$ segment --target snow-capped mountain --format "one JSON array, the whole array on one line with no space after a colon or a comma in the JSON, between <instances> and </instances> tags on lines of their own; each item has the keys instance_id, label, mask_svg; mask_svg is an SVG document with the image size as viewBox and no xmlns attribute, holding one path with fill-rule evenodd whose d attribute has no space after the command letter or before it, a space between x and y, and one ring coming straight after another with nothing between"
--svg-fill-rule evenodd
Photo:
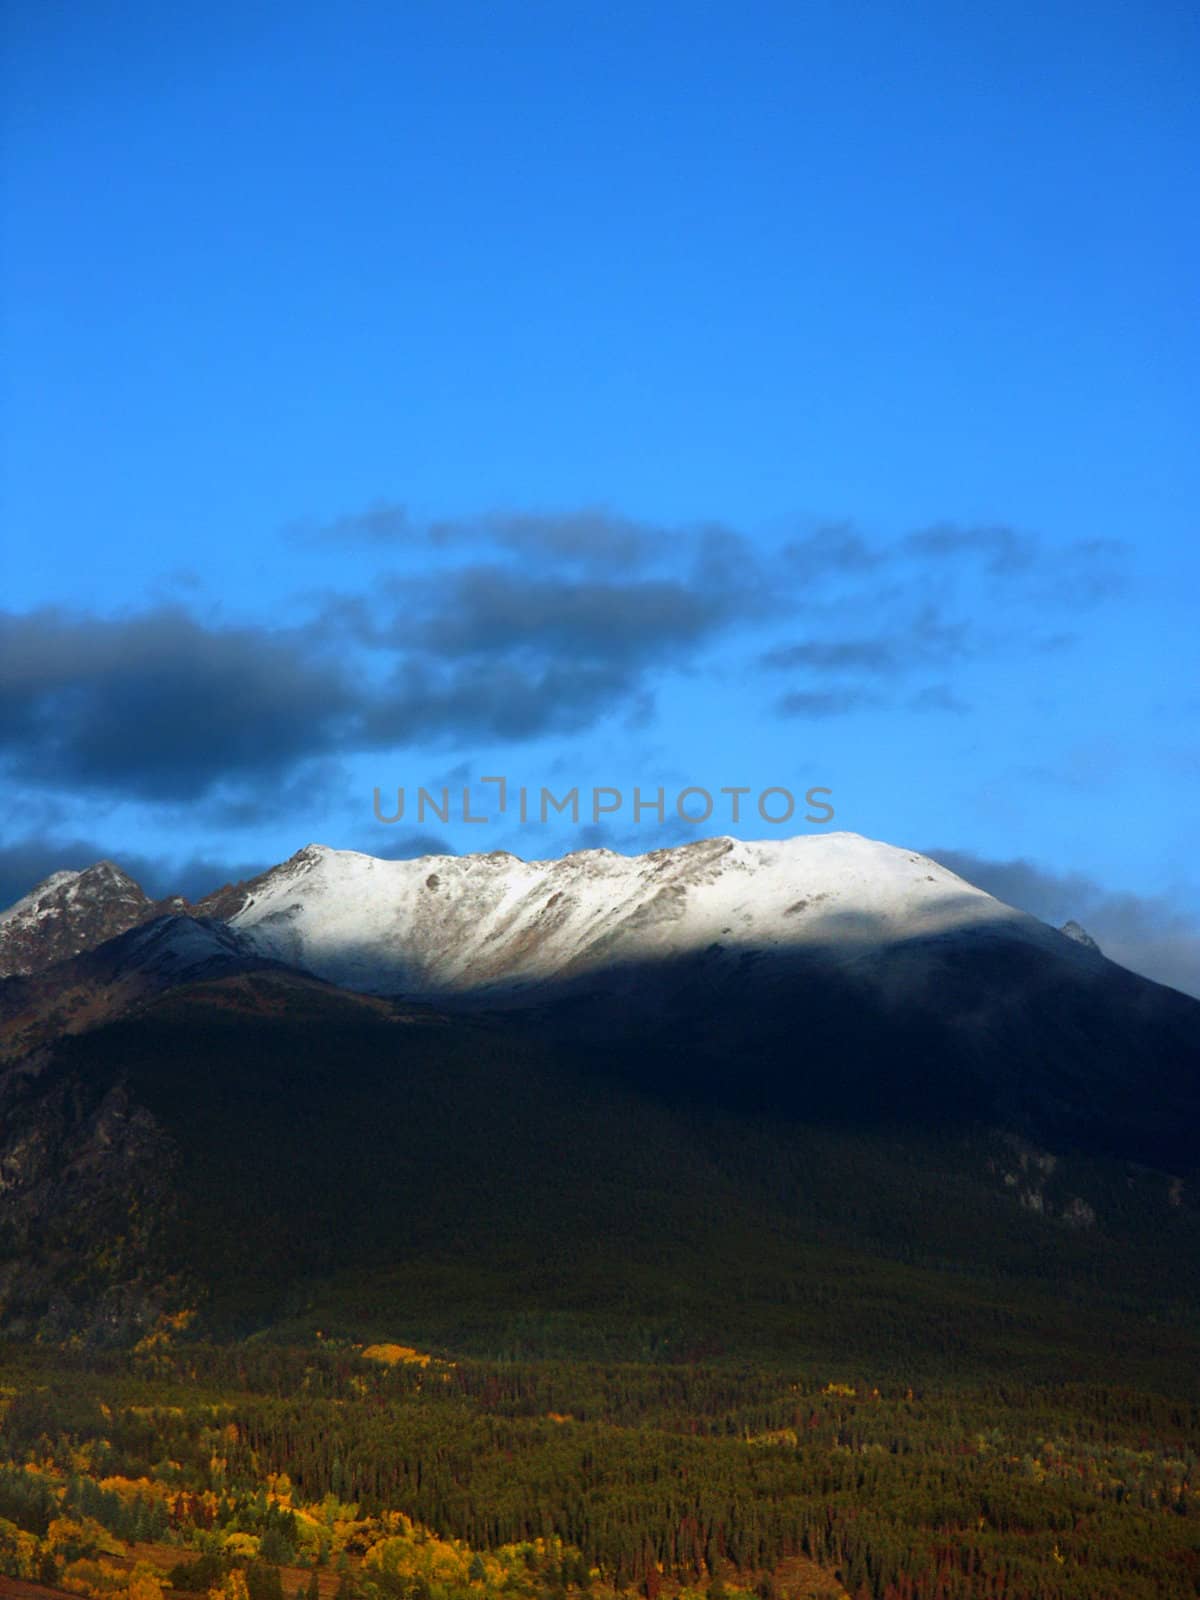
<instances>
[{"instance_id":1,"label":"snow-capped mountain","mask_svg":"<svg viewBox=\"0 0 1200 1600\"><path fill-rule=\"evenodd\" d=\"M721 837L630 858L600 849L542 862L502 854L392 861L310 845L270 872L200 904L264 955L348 989L457 1008L513 1009L512 1027L533 1029L551 1047L656 1091L776 1114L908 1116L920 1107L1054 1137L1175 1162L1200 1091L1200 1004L1124 970L1085 943L999 901L923 855L846 832L756 843ZM1146 1098L1143 1079L1154 1062L1155 1095Z\"/></svg>"},{"instance_id":2,"label":"snow-capped mountain","mask_svg":"<svg viewBox=\"0 0 1200 1600\"><path fill-rule=\"evenodd\" d=\"M824 1105L831 1114L855 1096L874 1110L937 1102L1008 1125L1153 1151L1174 1148L1200 1096L1200 1004L1122 969L1091 945L1004 904L922 855L846 832L755 843L720 837L630 858L600 849L546 861L525 861L507 853L392 861L311 845L260 877L190 904L153 907L130 880L107 865L41 885L5 919L25 958L103 934L108 918L135 922L89 951L0 983L0 1051L11 1060L60 1034L91 1031L175 988L266 965L368 996L454 1009L513 1010L512 1027L535 1029L553 1050L568 1049L672 1093L746 1096L758 1108ZM1153 1104L1142 1097L1142 1079L1151 1061L1157 1078Z\"/></svg>"},{"instance_id":3,"label":"snow-capped mountain","mask_svg":"<svg viewBox=\"0 0 1200 1600\"><path fill-rule=\"evenodd\" d=\"M182 1247L196 1273L243 1288L294 1245L279 1284L339 1268L350 1239L372 1271L461 1236L474 1259L487 1259L497 1238L550 1238L574 1203L580 1150L605 1186L596 1226L622 1242L631 1226L656 1251L677 1190L679 1227L730 1170L732 1210L753 1219L767 1189L790 1207L793 1137L816 1153L820 1216L841 1199L850 1234L904 1199L906 1166L935 1192L928 1139L947 1151L1020 1142L1063 1162L1130 1161L1190 1184L1200 1169L1200 1002L1121 968L1085 942L1007 906L920 854L841 832L759 844L721 837L630 858L602 850L533 862L502 853L393 862L311 845L255 880L159 912L116 868L54 876L0 921L8 962L38 963L58 948L79 953L0 982L0 1210L26 1252L0 1284L0 1320L79 1293L94 1258L129 1215L168 1217L177 1192L186 1215L179 1240L149 1234L131 1268L112 1268L114 1294ZM947 1211L973 1194L963 1225L1010 1260L1003 1206L1010 1168L993 1164L947 1183ZM667 1152L688 1149L659 1198L642 1211L641 1189ZM1077 1187L1055 1200L1067 1220L1098 1213ZM886 1146L896 1174L888 1200L876 1195L877 1155ZM53 1230L66 1242L38 1273L26 1266ZM744 1156L758 1129L770 1131L767 1168ZM69 1317L91 1328L97 1314L85 1291ZM241 1267L228 1268L227 1235L249 1241ZM424 1232L403 1232L434 1196Z\"/></svg>"},{"instance_id":4,"label":"snow-capped mountain","mask_svg":"<svg viewBox=\"0 0 1200 1600\"><path fill-rule=\"evenodd\" d=\"M0 976L33 973L92 948L157 915L185 910L185 902L178 898L159 903L152 901L129 875L110 861L101 861L82 871L57 871L0 915Z\"/></svg>"},{"instance_id":5,"label":"snow-capped mountain","mask_svg":"<svg viewBox=\"0 0 1200 1600\"><path fill-rule=\"evenodd\" d=\"M965 930L997 929L1028 942L1077 951L1053 929L993 898L924 856L847 832L755 844L723 836L630 858L605 850L583 851L556 860L526 861L505 853L390 861L311 844L261 878L202 903L199 910L223 917L263 953L347 987L369 992L436 995L526 988L626 965L717 951L732 957L747 953L821 951L858 959L871 950Z\"/></svg>"}]
</instances>

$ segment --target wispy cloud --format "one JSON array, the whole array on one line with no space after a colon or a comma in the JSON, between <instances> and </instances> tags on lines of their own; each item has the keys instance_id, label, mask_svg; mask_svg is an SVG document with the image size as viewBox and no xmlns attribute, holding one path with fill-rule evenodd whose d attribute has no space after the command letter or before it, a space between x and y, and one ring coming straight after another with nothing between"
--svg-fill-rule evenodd
<instances>
[{"instance_id":1,"label":"wispy cloud","mask_svg":"<svg viewBox=\"0 0 1200 1600\"><path fill-rule=\"evenodd\" d=\"M839 716L879 703L879 697L864 688L837 688L826 690L797 690L784 695L775 704L780 715L820 719Z\"/></svg>"},{"instance_id":2,"label":"wispy cloud","mask_svg":"<svg viewBox=\"0 0 1200 1600\"><path fill-rule=\"evenodd\" d=\"M527 559L546 560L570 567L626 569L637 566L669 548L675 536L671 530L630 519L602 508L588 508L564 513L499 511L476 518L434 521L429 528L431 542L446 546L469 545L494 546Z\"/></svg>"},{"instance_id":3,"label":"wispy cloud","mask_svg":"<svg viewBox=\"0 0 1200 1600\"><path fill-rule=\"evenodd\" d=\"M964 528L952 525L939 525L909 534L892 550L893 556L908 556L922 562L942 563L967 559L994 577L1009 577L1032 570L1041 554L1036 540L1007 526Z\"/></svg>"},{"instance_id":4,"label":"wispy cloud","mask_svg":"<svg viewBox=\"0 0 1200 1600\"><path fill-rule=\"evenodd\" d=\"M931 667L959 671L976 661L1034 649L1048 653L1068 650L1078 635L1053 624L1054 615L1093 607L1124 591L1124 548L1112 540L1090 539L1059 548L1011 527L935 525L889 541L869 543L848 524L833 524L785 546L781 568L795 583L791 601L796 631L759 655L760 665L769 673L787 673L796 685L776 701L783 716L851 715L868 705L888 704L899 710L965 712L970 703L952 682L930 683L913 693L902 680ZM861 627L864 616L875 620L870 631Z\"/></svg>"},{"instance_id":5,"label":"wispy cloud","mask_svg":"<svg viewBox=\"0 0 1200 1600\"><path fill-rule=\"evenodd\" d=\"M941 663L965 656L971 649L970 629L966 623L946 623L931 606L924 606L907 622L886 633L848 638L822 637L773 648L762 657L764 665L776 671L799 668L889 676L934 662Z\"/></svg>"},{"instance_id":6,"label":"wispy cloud","mask_svg":"<svg viewBox=\"0 0 1200 1600\"><path fill-rule=\"evenodd\" d=\"M394 501L378 500L363 510L344 514L327 522L308 520L293 521L284 531L291 541L302 544L393 546L402 541L410 542L419 537L419 530L412 521L405 506Z\"/></svg>"}]
</instances>

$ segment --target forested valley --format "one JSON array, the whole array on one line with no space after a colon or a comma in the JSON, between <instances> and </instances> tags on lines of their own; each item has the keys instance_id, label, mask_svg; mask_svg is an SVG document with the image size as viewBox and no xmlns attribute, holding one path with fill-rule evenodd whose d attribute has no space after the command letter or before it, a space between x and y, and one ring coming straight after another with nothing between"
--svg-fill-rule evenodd
<instances>
[{"instance_id":1,"label":"forested valley","mask_svg":"<svg viewBox=\"0 0 1200 1600\"><path fill-rule=\"evenodd\" d=\"M855 1600L1164 1600L1197 1594L1200 1583L1200 1406L1139 1390L1093 1384L901 1383L850 1370L834 1376L718 1362L675 1364L479 1360L322 1336L301 1347L255 1341L224 1347L189 1342L186 1328L166 1322L134 1352L88 1352L10 1344L0 1352L2 1467L0 1471L0 1566L11 1592L135 1600L203 1594L217 1600L576 1600L581 1595L707 1600L742 1594L768 1600L849 1594Z\"/></svg>"}]
</instances>

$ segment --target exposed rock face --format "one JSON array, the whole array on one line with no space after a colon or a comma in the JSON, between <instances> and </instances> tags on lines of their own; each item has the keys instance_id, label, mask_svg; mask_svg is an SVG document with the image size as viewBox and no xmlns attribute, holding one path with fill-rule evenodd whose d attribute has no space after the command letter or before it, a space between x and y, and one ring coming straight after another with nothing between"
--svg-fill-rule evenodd
<instances>
[{"instance_id":1,"label":"exposed rock face","mask_svg":"<svg viewBox=\"0 0 1200 1600\"><path fill-rule=\"evenodd\" d=\"M177 897L156 904L131 877L109 861L101 861L81 872L57 871L0 916L0 977L35 973L97 946L154 916L186 911L186 902Z\"/></svg>"},{"instance_id":2,"label":"exposed rock face","mask_svg":"<svg viewBox=\"0 0 1200 1600\"><path fill-rule=\"evenodd\" d=\"M57 1338L85 1327L93 1340L127 1342L152 1325L174 1293L181 1292L158 1248L174 1211L173 1176L178 1160L174 1143L147 1110L134 1104L122 1084L97 1085L55 1068L31 1066L0 1075L0 1320L11 1335Z\"/></svg>"}]
</instances>

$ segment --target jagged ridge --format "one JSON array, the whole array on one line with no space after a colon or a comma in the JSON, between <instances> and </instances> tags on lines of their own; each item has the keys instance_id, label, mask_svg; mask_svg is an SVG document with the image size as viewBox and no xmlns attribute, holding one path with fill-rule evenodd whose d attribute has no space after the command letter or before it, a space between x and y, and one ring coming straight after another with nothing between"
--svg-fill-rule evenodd
<instances>
[{"instance_id":1,"label":"jagged ridge","mask_svg":"<svg viewBox=\"0 0 1200 1600\"><path fill-rule=\"evenodd\" d=\"M199 909L224 917L263 952L351 988L372 992L439 995L545 984L633 961L661 960L720 947L729 951L841 949L850 957L904 940L996 924L1027 941L1074 949L1057 932L986 894L924 856L847 832L756 844L723 836L631 858L599 849L546 861L525 861L506 852L392 862L312 844L257 880L203 902Z\"/></svg>"}]
</instances>

